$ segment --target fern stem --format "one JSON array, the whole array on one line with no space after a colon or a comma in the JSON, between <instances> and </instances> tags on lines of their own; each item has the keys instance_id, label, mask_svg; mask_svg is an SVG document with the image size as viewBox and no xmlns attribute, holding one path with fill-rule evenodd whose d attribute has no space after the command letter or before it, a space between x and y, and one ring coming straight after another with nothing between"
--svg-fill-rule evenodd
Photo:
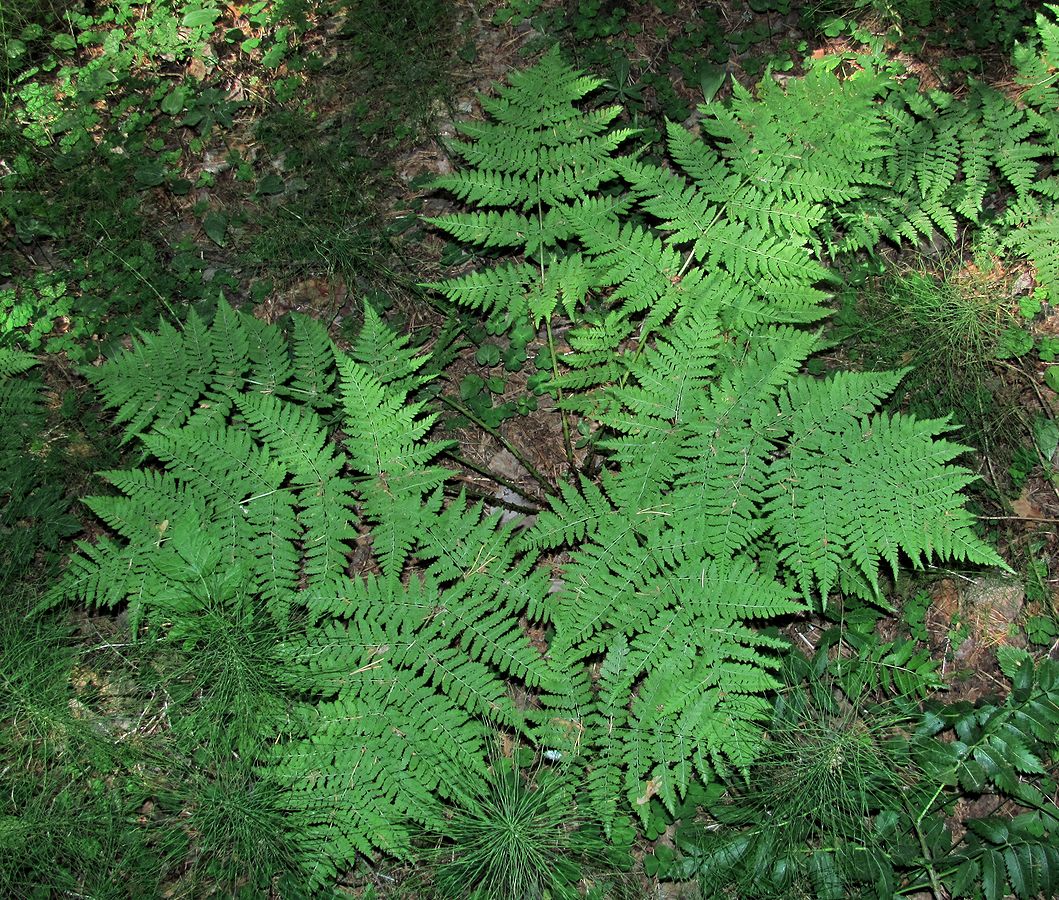
<instances>
[{"instance_id":1,"label":"fern stem","mask_svg":"<svg viewBox=\"0 0 1059 900\"><path fill-rule=\"evenodd\" d=\"M695 257L695 251L693 246L689 251L676 277L682 279L687 272ZM719 217L719 212L714 218L715 223Z\"/></svg>"},{"instance_id":2,"label":"fern stem","mask_svg":"<svg viewBox=\"0 0 1059 900\"><path fill-rule=\"evenodd\" d=\"M547 501L543 499L529 494L524 486L518 484L452 451L446 451L446 456L459 465L467 468L524 497L537 505L538 509L532 509L515 505L518 511L533 513L537 512L539 508L547 505ZM499 503L503 502L495 498L491 498ZM504 501L502 505L508 505Z\"/></svg>"},{"instance_id":3,"label":"fern stem","mask_svg":"<svg viewBox=\"0 0 1059 900\"><path fill-rule=\"evenodd\" d=\"M501 434L499 430L489 425L472 411L450 397L443 394L438 394L438 399L447 406L459 414L464 416L495 438L504 448L508 450L542 488L547 496L553 496L556 492L554 486L528 459L524 454Z\"/></svg>"},{"instance_id":4,"label":"fern stem","mask_svg":"<svg viewBox=\"0 0 1059 900\"><path fill-rule=\"evenodd\" d=\"M556 399L560 406L560 415L563 438L564 449L571 472L576 471L576 463L571 442L569 422L566 410L561 407L563 397L562 388L556 385ZM553 331L550 318L545 320L548 345L554 380L558 382L559 374L555 350Z\"/></svg>"}]
</instances>

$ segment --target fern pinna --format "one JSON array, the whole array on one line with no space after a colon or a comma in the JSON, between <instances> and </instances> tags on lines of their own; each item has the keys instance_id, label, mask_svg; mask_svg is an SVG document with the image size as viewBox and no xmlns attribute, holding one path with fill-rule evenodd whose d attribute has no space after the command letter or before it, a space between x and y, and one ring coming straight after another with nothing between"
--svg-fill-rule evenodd
<instances>
[{"instance_id":1,"label":"fern pinna","mask_svg":"<svg viewBox=\"0 0 1059 900\"><path fill-rule=\"evenodd\" d=\"M489 737L497 727L530 733L508 691L513 681L532 691L550 687L547 668L518 626L519 616L539 608L549 581L511 542L511 531L460 498L444 505L440 488L446 473L432 462L444 445L423 438L434 419L410 395L426 380L416 372L424 363L368 309L360 337L348 354L336 351L319 323L296 316L290 338L222 302L209 326L192 313L181 331L164 327L94 372L94 379L126 430L144 449L144 466L105 473L117 493L87 501L112 533L84 544L50 602L69 597L104 606L127 604L134 621L193 652L209 653L209 621L217 616L238 623L247 636L271 629L272 645L256 651L268 655L267 688L251 700L274 711L271 718L228 712L232 724L256 729L239 737L237 750L258 753L261 775L284 787L314 883L322 883L362 852L406 852L413 823L438 822L440 799L473 792L484 774Z\"/></svg>"},{"instance_id":2,"label":"fern pinna","mask_svg":"<svg viewBox=\"0 0 1059 900\"><path fill-rule=\"evenodd\" d=\"M561 158L524 138L559 120L562 133L593 133L613 118L576 107L589 85L553 52L486 108L496 121L463 129L470 141L455 148L474 168L437 182L475 209L431 220L454 236L483 244L482 222L493 221L511 255L492 267L438 284L448 298L474 308L523 310L574 259L579 279L563 281L564 312L573 325L558 382L561 406L587 418L605 464L599 478L564 487L524 539L535 550L567 549L561 586L543 609L554 630L548 656L567 681L563 692L542 697L557 740L584 758L591 792L607 820L617 815L621 796L643 815L655 795L673 810L693 779L747 771L758 751L780 642L754 625L799 613L837 588L869 598L878 598L878 566L939 557L1000 565L999 557L975 535L960 493L972 476L953 462L964 448L943 438L947 423L876 413L877 406L898 386L900 373L840 373L821 380L800 373L820 341L805 325L821 318L827 272L815 255L839 205L865 199L879 182L878 163L887 132L878 101L884 80L868 74L846 82L824 65L786 93L771 85L757 106L744 91L729 112L703 109L711 142L670 124L667 166L613 156L630 135L573 144ZM582 170L596 173L577 200L547 206L548 235L502 226L508 211L544 207L530 174L546 169L554 183L574 183ZM829 119L827 109L858 110L860 142ZM538 317L559 316L557 304L536 307ZM822 96L842 99L821 111Z\"/></svg>"}]
</instances>

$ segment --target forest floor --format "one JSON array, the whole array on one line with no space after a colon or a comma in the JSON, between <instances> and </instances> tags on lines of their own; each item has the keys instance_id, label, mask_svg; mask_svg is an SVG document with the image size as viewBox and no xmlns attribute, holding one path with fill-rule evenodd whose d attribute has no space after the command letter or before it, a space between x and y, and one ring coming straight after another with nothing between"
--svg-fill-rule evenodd
<instances>
[{"instance_id":1,"label":"forest floor","mask_svg":"<svg viewBox=\"0 0 1059 900\"><path fill-rule=\"evenodd\" d=\"M259 52L218 45L210 66L196 57L167 73L215 90L215 125L193 134L195 126L145 131L162 153L177 151L181 192L149 183L135 195L140 232L161 249L159 267L193 298L217 291L270 323L296 311L324 321L338 346L348 345L369 301L426 351L443 330L450 313L426 285L470 267L472 260L421 219L453 209L429 184L458 164L447 143L458 139L458 124L484 117L478 97L559 38L573 63L600 74L607 102L625 103L629 123L657 136L666 117L696 126L696 104L728 98L735 80L750 88L767 70L778 81L800 74L805 59L855 51L864 35L889 36L888 50L925 84L956 90L972 76L1002 87L1010 83L1009 47L963 34L955 22L932 29L905 27L884 15L888 3L811 11L786 2L654 3L498 2L467 0L387 3L380 0L314 10L290 38L290 56L274 68L261 70ZM962 434L980 481L974 490L974 507L1017 575L984 577L938 568L893 585L893 629L913 624L939 663L953 698L971 700L1006 689L994 651L1006 643L1059 657L1056 592L1059 578L1059 478L1054 467L1059 399L1040 377L1045 364L1034 355L984 359L978 375L988 394L989 413ZM459 443L460 481L472 495L521 514L538 506L540 491L531 471L557 483L568 465L563 436L546 395L531 398L529 365L506 371L473 339L464 338L443 377L450 412L436 428ZM972 248L925 245L892 252L891 266L973 282L1005 316L1034 292L1033 272L1020 265L983 274ZM889 289L881 283L835 299L839 324L826 366L902 365L907 349L879 339L880 324L861 306L887 303ZM112 466L120 451L96 430L66 422L66 452L81 459L67 493L80 495L96 484L87 471ZM62 251L58 239L44 233L28 241L8 234L14 262L0 272L0 291L28 270L45 271ZM63 353L51 355L46 377L56 405L92 403L85 383ZM145 297L171 293L129 249L107 250L107 233L96 231L95 246L115 257L100 264L146 284ZM1025 325L1034 341L1059 334L1059 314L1046 305ZM88 362L129 340L115 329L113 344L101 329L84 337ZM227 6L216 24L253 38L255 25L235 6ZM95 641L115 631L109 616L82 616L78 628ZM803 622L790 634L811 652L827 623ZM402 870L377 870L349 888L359 890L401 878ZM526 350L532 360L544 339L532 338ZM1018 33L1013 12L1001 34ZM100 678L83 671L85 684Z\"/></svg>"}]
</instances>

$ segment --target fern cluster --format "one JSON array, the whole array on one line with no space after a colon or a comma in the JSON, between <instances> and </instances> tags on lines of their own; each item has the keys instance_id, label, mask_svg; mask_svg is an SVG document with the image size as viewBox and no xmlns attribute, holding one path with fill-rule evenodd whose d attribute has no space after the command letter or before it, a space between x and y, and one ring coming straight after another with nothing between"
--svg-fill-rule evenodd
<instances>
[{"instance_id":1,"label":"fern cluster","mask_svg":"<svg viewBox=\"0 0 1059 900\"><path fill-rule=\"evenodd\" d=\"M68 599L109 607L125 603L135 622L204 659L213 658L217 641L225 643L224 666L195 681L225 713L211 738L257 758L261 778L279 787L311 860L310 881L320 884L357 856L379 847L398 854L407 850L412 823L439 820L438 800L473 790L485 773L485 746L492 728L528 729L508 692L511 681L533 691L550 688L548 669L518 627L519 616L538 610L549 581L511 542L511 531L460 499L442 504L443 471L431 463L442 445L423 439L433 419L409 395L425 380L416 373L423 363L368 310L366 324L349 355L336 351L320 324L296 318L290 338L221 302L210 326L192 315L181 331L163 327L96 371L97 385L149 462L135 469L104 473L117 492L87 501L112 534L82 548L50 602Z\"/></svg>"},{"instance_id":2,"label":"fern cluster","mask_svg":"<svg viewBox=\"0 0 1059 900\"><path fill-rule=\"evenodd\" d=\"M824 252L951 226L950 209L969 217L981 203L978 163L951 161L939 116L928 117L887 72L867 66L848 79L827 62L787 88L738 93L730 108L705 110L701 135L670 124L667 165L625 153L635 134L614 126L620 110L581 105L600 81L570 69L554 51L484 103L491 121L467 125L454 149L467 167L437 182L468 208L431 221L496 259L495 264L436 285L452 302L482 313L496 334L529 324L572 323L553 385L563 411L584 420L602 468L559 486L550 507L524 532L447 491L424 392L424 362L367 307L364 328L348 353L337 350L320 324L296 316L289 335L221 303L210 325L197 318L140 339L93 375L103 397L144 457L140 467L105 473L116 492L88 502L110 534L85 543L51 599L129 608L134 624L192 651L224 644L223 665L194 689L217 692L235 751L250 757L297 824L308 881L322 885L359 855L407 852L418 825L443 833L444 806L487 794L489 736L498 728L583 770L594 815L610 830L630 811L645 817L654 797L673 812L694 782L749 777L762 749L785 642L762 627L826 604L835 591L878 601L881 568L940 559L1003 565L976 533L960 492L971 480L945 422L878 412L901 373L807 374L827 300ZM896 133L922 141L912 161L889 147ZM1009 160L997 168L1018 190L1027 164ZM532 645L526 623L548 626L546 648Z\"/></svg>"},{"instance_id":3,"label":"fern cluster","mask_svg":"<svg viewBox=\"0 0 1059 900\"><path fill-rule=\"evenodd\" d=\"M799 373L819 342L816 333L798 325L820 318L826 271L816 256L814 234L830 215L826 200L852 202L866 194L877 152L833 130L818 105L830 92L862 112L864 132L883 134L875 79L842 80L822 66L787 96L777 90L754 105L746 94L703 126L721 140L707 143L679 126L669 126L670 167L622 158L607 168L598 159L605 144L578 145L563 162L571 172L604 171L625 181L626 191L613 200L614 187L581 197L544 220L566 225L561 242L521 237L518 260L441 284L446 295L464 305L521 309L570 267L581 273L566 314L577 313L562 376L563 406L595 420L606 465L598 481L568 486L527 536L536 549L568 548L562 588L545 607L554 635L548 654L570 678L564 694L543 699L576 727L578 748L588 762L590 791L599 804L614 811L621 794L639 811L656 794L672 810L694 779L747 770L757 753L780 642L753 628L754 623L796 614L837 588L877 597L879 564L940 557L994 564L1000 559L976 537L959 493L971 476L952 462L963 448L942 438L946 424L874 412L901 379L899 373L841 374L818 380ZM498 134L506 135L513 154L537 121L513 101L489 128L489 155L464 146L461 155L478 163L474 170L439 182L478 209L433 220L458 238L502 204L521 202L509 191L510 174L496 166ZM554 53L507 91L550 96L546 121L577 122L570 89L558 89L560 66ZM517 282L494 276L521 265L526 279ZM520 165L534 172L534 157L519 153ZM585 86L577 74L565 70L569 83ZM549 104L568 103L560 116Z\"/></svg>"},{"instance_id":4,"label":"fern cluster","mask_svg":"<svg viewBox=\"0 0 1059 900\"><path fill-rule=\"evenodd\" d=\"M884 124L870 187L861 198L836 210L834 246L838 251L873 247L880 238L916 240L931 238L935 229L955 241L962 223L972 223L995 232L1001 249L1032 261L1040 284L1053 295L1059 290L1059 235L1054 208L1059 194L1059 183L1052 171L1059 148L1059 104L1054 83L1055 62L1059 59L1059 7L1048 5L1037 15L1035 32L1015 48L1016 94L972 80L962 97L939 90L923 91L915 78L902 77L899 69L881 84L877 111Z\"/></svg>"}]
</instances>

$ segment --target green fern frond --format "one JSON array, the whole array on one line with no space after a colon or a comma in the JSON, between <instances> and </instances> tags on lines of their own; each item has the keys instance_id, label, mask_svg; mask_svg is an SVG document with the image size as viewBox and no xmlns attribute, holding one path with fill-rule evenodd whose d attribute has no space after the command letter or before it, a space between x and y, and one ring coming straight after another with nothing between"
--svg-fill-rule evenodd
<instances>
[{"instance_id":1,"label":"green fern frond","mask_svg":"<svg viewBox=\"0 0 1059 900\"><path fill-rule=\"evenodd\" d=\"M582 480L579 491L562 481L559 485L559 495L550 498L551 510L543 510L537 514L529 543L538 548L553 548L566 544L572 545L595 535L606 519L614 514L614 509L602 491L590 481Z\"/></svg>"},{"instance_id":2,"label":"green fern frond","mask_svg":"<svg viewBox=\"0 0 1059 900\"><path fill-rule=\"evenodd\" d=\"M216 312L209 331L210 346L216 370L213 388L207 391L208 400L206 404L201 404L197 412L200 422L220 424L224 422L231 411L235 395L245 389L247 372L250 368L249 336L245 327L243 318L222 297L218 303ZM125 381L126 375L120 371L114 378Z\"/></svg>"},{"instance_id":3,"label":"green fern frond","mask_svg":"<svg viewBox=\"0 0 1059 900\"><path fill-rule=\"evenodd\" d=\"M541 57L536 65L526 70L512 72L506 85L499 88L495 99L482 98L483 107L490 116L504 124L528 124L541 130L562 124L577 117L571 110L572 105L602 85L602 79L577 72L564 62L558 44Z\"/></svg>"},{"instance_id":4,"label":"green fern frond","mask_svg":"<svg viewBox=\"0 0 1059 900\"><path fill-rule=\"evenodd\" d=\"M949 464L966 449L938 438L948 428L945 422L877 415L829 433L826 442L814 435L813 443L826 449L826 457L794 436L790 453L774 463L766 515L784 560L796 574L806 598L816 584L824 597L837 580L840 568L847 559L876 591L879 562L884 560L896 571L902 551L916 564L936 556L1003 567L1002 559L973 533L973 518L964 508L958 492L972 480L970 473ZM835 453L845 461L841 469L834 468Z\"/></svg>"},{"instance_id":5,"label":"green fern frond","mask_svg":"<svg viewBox=\"0 0 1059 900\"><path fill-rule=\"evenodd\" d=\"M1031 219L1026 226L1015 230L1011 233L1005 243L1013 251L1028 258L1033 264L1036 270L1037 282L1048 291L1050 296L1056 296L1059 291L1059 215L1050 211L1046 214L1042 210L1041 214ZM1008 215L1015 218L1015 210L1009 210Z\"/></svg>"},{"instance_id":6,"label":"green fern frond","mask_svg":"<svg viewBox=\"0 0 1059 900\"><path fill-rule=\"evenodd\" d=\"M1015 45L1013 59L1017 72L1017 82L1023 87L1022 100L1040 114L1039 124L1047 139L1049 146L1054 148L1059 137L1059 118L1054 114L1059 108L1059 79L1055 76L1059 62L1059 24L1054 20L1059 13L1055 5L1046 4L1044 8L1050 15L1040 12L1036 16L1036 39Z\"/></svg>"},{"instance_id":7,"label":"green fern frond","mask_svg":"<svg viewBox=\"0 0 1059 900\"><path fill-rule=\"evenodd\" d=\"M480 506L467 507L461 496L426 524L418 553L429 563L427 575L453 587L446 594L445 608L436 611L430 626L439 635L461 633L460 646L472 659L484 662L537 688L545 685L551 677L537 652L532 649L517 624L519 617L528 614L537 618L551 583L546 571L535 566L536 554L526 553L512 541L512 526L497 527L497 515L485 517ZM490 701L499 709L499 701Z\"/></svg>"},{"instance_id":8,"label":"green fern frond","mask_svg":"<svg viewBox=\"0 0 1059 900\"><path fill-rule=\"evenodd\" d=\"M297 494L282 487L287 478L287 468L269 454L269 449L254 442L247 432L228 428L186 428L144 436L144 445L168 467L167 475L181 483L178 490L163 480L151 483L151 492L158 500L182 490L191 490L194 495L208 499L213 516L227 533L224 539L232 565L242 554L242 547L251 551L246 555L248 574L279 629L285 630L292 597L301 575L301 557L296 544L303 537L296 513ZM129 492L137 479L126 476L118 480ZM137 496L143 499L142 481Z\"/></svg>"},{"instance_id":9,"label":"green fern frond","mask_svg":"<svg viewBox=\"0 0 1059 900\"><path fill-rule=\"evenodd\" d=\"M356 537L353 484L342 475L345 459L327 442L327 434L315 413L266 394L246 394L238 397L238 407L257 437L273 457L281 462L290 480L290 489L294 492L303 549L304 575L311 579L315 589L328 592L344 572L350 544ZM254 512L272 508L277 515L276 524L285 523L284 528L270 534L270 539L278 539L280 534L289 528L286 505L269 490L249 497L265 499ZM290 574L289 562L285 569Z\"/></svg>"},{"instance_id":10,"label":"green fern frond","mask_svg":"<svg viewBox=\"0 0 1059 900\"><path fill-rule=\"evenodd\" d=\"M624 315L637 312L647 307L662 294L671 280L679 276L683 258L674 250L665 246L659 238L646 229L631 223L622 225L616 221L600 225L593 234L581 233L582 240L602 271L600 279L602 285L617 287L611 296L612 301L625 300Z\"/></svg>"},{"instance_id":11,"label":"green fern frond","mask_svg":"<svg viewBox=\"0 0 1059 900\"><path fill-rule=\"evenodd\" d=\"M494 333L501 333L525 316L528 310L527 295L538 285L540 278L540 268L529 263L508 263L491 268L474 271L460 278L447 280L430 285L452 302L474 309L480 309L489 315L489 321Z\"/></svg>"},{"instance_id":12,"label":"green fern frond","mask_svg":"<svg viewBox=\"0 0 1059 900\"><path fill-rule=\"evenodd\" d=\"M265 394L281 393L293 374L289 347L280 330L252 316L242 314L241 320L248 333L249 351L252 367L248 385L250 389Z\"/></svg>"},{"instance_id":13,"label":"green fern frond","mask_svg":"<svg viewBox=\"0 0 1059 900\"><path fill-rule=\"evenodd\" d=\"M631 412L631 419L624 423L616 418L600 419L620 433L629 433L633 422L642 423L656 419L679 426L688 422L693 416L693 410L715 374L715 365L721 349L721 330L715 308L710 307L718 298L716 293L703 290L702 301L686 311L666 332L665 340L660 339L648 347L629 372L636 384L611 390L610 396Z\"/></svg>"},{"instance_id":14,"label":"green fern frond","mask_svg":"<svg viewBox=\"0 0 1059 900\"><path fill-rule=\"evenodd\" d=\"M567 338L571 351L563 356L563 363L567 368L556 381L556 386L564 391L578 391L610 384L620 381L627 371L626 355L615 350L623 346L633 333L635 325L619 311L611 311L601 318L586 316L586 322L568 333ZM598 398L570 394L562 400L562 408L586 412L597 407Z\"/></svg>"},{"instance_id":15,"label":"green fern frond","mask_svg":"<svg viewBox=\"0 0 1059 900\"><path fill-rule=\"evenodd\" d=\"M279 747L268 775L287 790L287 803L306 820L305 836L318 866L311 877L321 885L360 855L370 855L376 847L398 857L408 856L414 822L433 821L440 815L436 795L454 798L485 778L484 757L488 733L483 725L440 696L424 677L368 656L355 688L309 710L306 734Z\"/></svg>"},{"instance_id":16,"label":"green fern frond","mask_svg":"<svg viewBox=\"0 0 1059 900\"><path fill-rule=\"evenodd\" d=\"M186 353L182 333L163 321L156 336L145 335L133 341L132 347L106 366L89 371L89 375L103 396L107 406L116 409L116 422L125 425L123 441L127 442L135 436L155 426L170 427L182 424L208 388L214 361L202 321L191 311L184 329L192 338Z\"/></svg>"},{"instance_id":17,"label":"green fern frond","mask_svg":"<svg viewBox=\"0 0 1059 900\"><path fill-rule=\"evenodd\" d=\"M102 368L105 400L111 385L149 431L140 435L145 465L108 475L118 494L86 501L110 534L80 547L61 584L41 606L69 599L111 607L126 603L136 628L142 621L179 646L194 650L266 615L275 634L273 679L289 692L285 697L269 696L270 709L288 712L283 737L268 735L276 753L261 763L262 776L277 786L288 809L308 822L305 836L322 880L375 849L406 853L414 823L435 823L439 802L462 795L484 775L487 740L500 725L532 739L533 730L511 696L511 684L557 693L565 683L525 636L523 616L543 618L551 578L531 549L480 507L457 500L442 511L445 471L431 464L444 445L424 439L435 418L409 396L423 385L422 362L369 311L352 359L336 353L323 329L303 322L289 339L277 328L252 321L222 304L210 329L201 324L141 340L145 352L165 342L171 371L184 362L184 410L170 402L164 428L157 416L155 376L137 368L147 356L127 352ZM335 407L341 415L340 431L332 433L315 409ZM231 349L206 372L204 346L223 348L226 335ZM349 578L353 566L382 569L383 577ZM275 725L269 716L233 710L240 720ZM422 566L411 574L405 564L413 552ZM219 397L209 416L192 412Z\"/></svg>"},{"instance_id":18,"label":"green fern frond","mask_svg":"<svg viewBox=\"0 0 1059 900\"><path fill-rule=\"evenodd\" d=\"M373 545L387 574L400 571L415 541L423 498L446 479L447 471L427 464L447 445L422 440L436 418L434 414L422 416L422 404L409 402L404 391L384 387L371 372L351 359L343 357L337 361L343 378L341 387L343 406L350 428L345 444L352 464L361 476L360 484L370 484L363 504L374 531Z\"/></svg>"},{"instance_id":19,"label":"green fern frond","mask_svg":"<svg viewBox=\"0 0 1059 900\"><path fill-rule=\"evenodd\" d=\"M87 606L112 608L128 602L130 621L138 625L143 616L144 588L153 570L151 564L151 549L130 546L104 537L92 543L86 541L77 543L78 552L66 570L62 581L51 590L36 608L37 612L53 608L64 602L80 602Z\"/></svg>"},{"instance_id":20,"label":"green fern frond","mask_svg":"<svg viewBox=\"0 0 1059 900\"><path fill-rule=\"evenodd\" d=\"M30 354L9 348L0 348L0 410L5 426L0 436L0 471L5 472L7 478L18 481L26 477L23 462L27 445L41 430L45 424L46 412L42 395L42 386L34 379L21 376L37 364L37 359ZM9 484L0 489L0 494L7 490L19 491L19 484Z\"/></svg>"},{"instance_id":21,"label":"green fern frond","mask_svg":"<svg viewBox=\"0 0 1059 900\"><path fill-rule=\"evenodd\" d=\"M333 404L332 394L336 379L335 362L335 350L325 327L315 319L300 315L293 318L293 333L291 343L292 376L290 385L285 389L284 394L306 402L315 409L329 409Z\"/></svg>"},{"instance_id":22,"label":"green fern frond","mask_svg":"<svg viewBox=\"0 0 1059 900\"><path fill-rule=\"evenodd\" d=\"M37 359L32 354L9 348L0 348L0 379L7 379L14 375L18 375L28 370L37 364Z\"/></svg>"},{"instance_id":23,"label":"green fern frond","mask_svg":"<svg viewBox=\"0 0 1059 900\"><path fill-rule=\"evenodd\" d=\"M617 177L615 151L635 132L609 127L621 110L616 107L584 113L575 104L603 82L576 73L563 62L556 48L532 68L512 78L508 86L499 88L495 99L483 99L483 108L495 121L460 129L472 141L453 147L471 167L435 180L434 184L477 210L433 218L431 223L464 241L488 248L504 248L524 257L432 286L453 302L488 312L493 333L501 333L529 315L535 324L551 318L559 302L570 316L597 284L594 269L572 248L562 246L575 233L574 217L584 223L584 201Z\"/></svg>"},{"instance_id":24,"label":"green fern frond","mask_svg":"<svg viewBox=\"0 0 1059 900\"><path fill-rule=\"evenodd\" d=\"M823 271L795 241L778 239L760 228L760 222L744 224L723 216L723 208L709 205L701 194L683 179L656 166L627 163L622 168L623 176L630 182L644 209L661 220L660 229L670 233L669 240L675 244L691 243L695 258L709 269L722 264L733 277L750 281L762 277L782 282L811 283L823 277ZM671 277L679 272L679 263L662 266L661 274ZM762 213L765 222L782 214L770 204ZM635 260L643 253L634 251L630 259Z\"/></svg>"}]
</instances>

